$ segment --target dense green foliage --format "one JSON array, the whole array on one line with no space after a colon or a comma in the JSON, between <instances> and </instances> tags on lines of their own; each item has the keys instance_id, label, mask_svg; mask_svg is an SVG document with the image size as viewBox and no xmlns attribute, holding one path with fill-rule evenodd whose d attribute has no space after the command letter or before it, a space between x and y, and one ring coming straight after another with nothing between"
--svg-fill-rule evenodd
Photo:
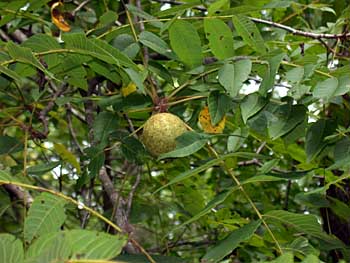
<instances>
[{"instance_id":1,"label":"dense green foliage","mask_svg":"<svg viewBox=\"0 0 350 263\"><path fill-rule=\"evenodd\" d=\"M140 262L142 258L152 262L340 262L350 262L350 138L349 1L269 0L206 1L186 0L182 2L138 0L127 3L115 1L40 1L0 1L0 262ZM142 126L152 114L168 111L176 115L185 122L189 130L177 138L177 149L154 158L142 145Z\"/></svg>"}]
</instances>

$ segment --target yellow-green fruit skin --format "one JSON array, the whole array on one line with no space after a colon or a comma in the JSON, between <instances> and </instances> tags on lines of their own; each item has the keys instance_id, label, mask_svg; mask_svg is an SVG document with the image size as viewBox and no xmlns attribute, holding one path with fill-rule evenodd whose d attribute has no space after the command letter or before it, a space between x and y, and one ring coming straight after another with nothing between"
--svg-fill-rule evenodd
<instances>
[{"instance_id":1,"label":"yellow-green fruit skin","mask_svg":"<svg viewBox=\"0 0 350 263\"><path fill-rule=\"evenodd\" d=\"M147 149L153 156L157 157L162 154L169 152L175 149L176 145L176 138L182 134L187 130L185 125L183 121L178 117L170 113L157 113L149 118L146 122L143 129L142 140L144 144Z\"/></svg>"}]
</instances>

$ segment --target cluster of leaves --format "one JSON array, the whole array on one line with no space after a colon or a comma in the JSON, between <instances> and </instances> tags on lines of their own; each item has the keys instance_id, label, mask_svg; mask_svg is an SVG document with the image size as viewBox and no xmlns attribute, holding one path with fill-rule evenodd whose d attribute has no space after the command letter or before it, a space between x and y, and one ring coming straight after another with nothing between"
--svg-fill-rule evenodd
<instances>
[{"instance_id":1,"label":"cluster of leaves","mask_svg":"<svg viewBox=\"0 0 350 263\"><path fill-rule=\"evenodd\" d=\"M188 1L169 4L162 1L139 1L135 4L113 1L67 1L63 2L18 0L0 3L0 110L0 184L4 186L0 193L0 262L93 262L100 259L109 262L121 253L141 252L151 261L157 258L151 253L167 255L163 262L181 261L178 257L195 262L215 262L235 260L239 262L329 262L342 259L350 261L349 244L350 192L349 185L349 100L350 82L348 26L350 16L349 1L249 1ZM176 149L154 160L142 145L139 132L152 111L168 110L183 119L192 130L179 137ZM132 256L120 259L132 263Z\"/></svg>"}]
</instances>

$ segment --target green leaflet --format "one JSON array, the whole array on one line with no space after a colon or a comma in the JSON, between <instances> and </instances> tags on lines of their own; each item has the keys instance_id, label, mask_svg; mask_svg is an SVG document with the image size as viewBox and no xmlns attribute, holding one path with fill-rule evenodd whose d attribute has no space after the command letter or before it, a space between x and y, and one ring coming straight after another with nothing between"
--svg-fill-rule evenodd
<instances>
[{"instance_id":1,"label":"green leaflet","mask_svg":"<svg viewBox=\"0 0 350 263\"><path fill-rule=\"evenodd\" d=\"M9 234L3 233L4 234L0 234L0 262L13 263L22 263L24 258L24 254L23 245L21 241L14 236Z\"/></svg>"},{"instance_id":2,"label":"green leaflet","mask_svg":"<svg viewBox=\"0 0 350 263\"><path fill-rule=\"evenodd\" d=\"M24 238L26 242L30 242L34 239L44 234L47 234L53 232L59 232L60 228L64 222L66 217L64 210L64 206L66 201L61 198L55 196L51 194L44 192L34 199L34 201L29 210L24 225Z\"/></svg>"},{"instance_id":3,"label":"green leaflet","mask_svg":"<svg viewBox=\"0 0 350 263\"><path fill-rule=\"evenodd\" d=\"M219 19L204 19L204 28L206 35L206 37L209 41L209 45L213 54L219 59L225 59L234 56L235 51L234 50L233 36L230 28L226 24L226 23Z\"/></svg>"},{"instance_id":4,"label":"green leaflet","mask_svg":"<svg viewBox=\"0 0 350 263\"><path fill-rule=\"evenodd\" d=\"M176 138L177 144L176 149L170 152L161 155L158 159L158 160L168 158L175 158L188 156L196 152L205 146L205 145L210 137L211 136L209 136L205 134L201 134L194 132L187 132Z\"/></svg>"},{"instance_id":5,"label":"green leaflet","mask_svg":"<svg viewBox=\"0 0 350 263\"><path fill-rule=\"evenodd\" d=\"M223 118L227 112L228 112L233 108L233 104L231 100L227 95L214 91L215 92L211 92L208 98L208 106L211 119L211 124L214 126L218 124Z\"/></svg>"},{"instance_id":6,"label":"green leaflet","mask_svg":"<svg viewBox=\"0 0 350 263\"><path fill-rule=\"evenodd\" d=\"M254 23L247 17L242 15L233 15L232 18L233 23L237 32L242 38L245 43L251 47L257 52L261 54L265 54L267 50L265 46L264 41L258 29Z\"/></svg>"},{"instance_id":7,"label":"green leaflet","mask_svg":"<svg viewBox=\"0 0 350 263\"><path fill-rule=\"evenodd\" d=\"M203 60L202 53L201 42L198 34L194 26L190 23L186 21L180 20L176 20L169 29L169 33L170 43L172 48L182 62L188 66L188 67L193 68L202 64L202 58Z\"/></svg>"},{"instance_id":8,"label":"green leaflet","mask_svg":"<svg viewBox=\"0 0 350 263\"><path fill-rule=\"evenodd\" d=\"M231 233L224 239L220 241L217 245L210 249L208 251L202 259L202 261L207 262L217 262L233 251L240 243L246 241L251 238L254 233L261 224L261 220L256 220L258 221L253 221L246 225L236 230Z\"/></svg>"},{"instance_id":9,"label":"green leaflet","mask_svg":"<svg viewBox=\"0 0 350 263\"><path fill-rule=\"evenodd\" d=\"M31 50L31 49L24 47L19 46L10 41L10 42L7 43L6 47L10 56L17 61L27 64L28 64L40 70L52 79L55 79L54 75L45 68L34 55Z\"/></svg>"}]
</instances>

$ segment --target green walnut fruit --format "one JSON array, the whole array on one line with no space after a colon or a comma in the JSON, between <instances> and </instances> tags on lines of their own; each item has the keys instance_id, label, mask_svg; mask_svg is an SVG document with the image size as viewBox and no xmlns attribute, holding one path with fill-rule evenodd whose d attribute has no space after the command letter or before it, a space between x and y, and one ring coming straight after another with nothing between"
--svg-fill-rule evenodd
<instances>
[{"instance_id":1,"label":"green walnut fruit","mask_svg":"<svg viewBox=\"0 0 350 263\"><path fill-rule=\"evenodd\" d=\"M142 140L144 144L147 149L153 156L157 157L162 154L169 152L175 149L176 145L176 138L182 134L187 130L184 122L180 118L175 115L168 113L159 113L150 117L146 122L143 129Z\"/></svg>"}]
</instances>

